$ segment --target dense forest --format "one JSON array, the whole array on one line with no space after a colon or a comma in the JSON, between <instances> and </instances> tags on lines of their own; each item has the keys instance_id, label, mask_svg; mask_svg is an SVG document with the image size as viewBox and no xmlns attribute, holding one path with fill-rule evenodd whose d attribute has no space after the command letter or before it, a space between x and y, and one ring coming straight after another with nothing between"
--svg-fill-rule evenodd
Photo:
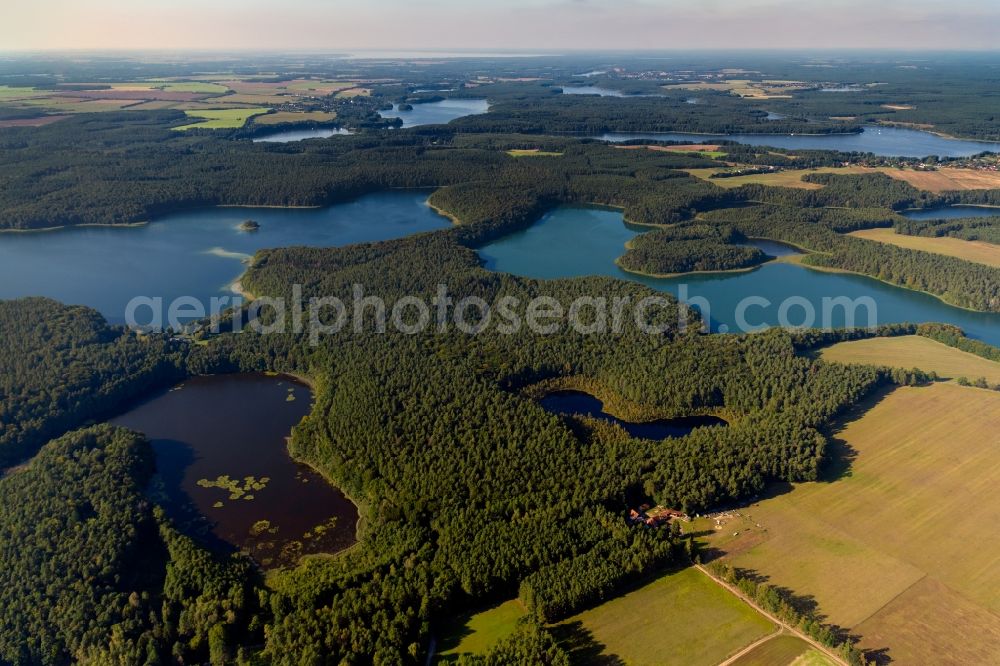
<instances>
[{"instance_id":1,"label":"dense forest","mask_svg":"<svg viewBox=\"0 0 1000 666\"><path fill-rule=\"evenodd\" d=\"M686 560L685 548L672 533L630 529L621 517L629 503L643 498L688 511L700 510L759 491L771 479L815 479L826 449L823 426L882 383L918 379L877 369L826 364L799 355L791 335L778 331L744 337L708 336L676 328L681 316L676 306L649 315L668 328L652 337L631 321L618 336L583 336L563 320L554 334L402 334L347 331L324 338L316 348L297 335L220 335L188 348L184 366L191 371L267 369L300 371L317 379L316 408L294 433L292 452L328 475L364 507L365 525L360 546L337 558L314 559L271 576L266 589L202 592L197 579L188 587L148 582L110 586L103 601L83 601L118 609L130 606L109 601L135 594L140 608L166 609L132 616L84 615L69 627L43 625L63 642L44 647L53 657L26 656L25 662L65 663L66 655L103 647L124 655L238 654L241 646L273 663L421 663L437 620L466 605L520 594L540 621L563 617L602 599L649 569ZM652 293L640 286L605 278L540 282L487 272L463 243L472 230L459 227L397 241L335 249L290 249L262 252L247 278L248 287L260 295L282 295L294 281L307 285L308 294L347 295L356 281L390 301L404 294L431 294L443 278L457 298L469 293L487 297L548 295L562 301L584 295L639 297ZM550 415L520 391L540 380L583 376L624 401L663 416L697 413L725 413L730 427L700 429L666 444L632 439L618 427ZM104 450L107 437L128 443L129 456L150 455L142 443L116 431L99 431L53 444L28 466L0 481L6 505L31 504L24 494L42 486L33 477L67 446ZM60 553L34 540L6 550L11 572L45 561L30 588L47 588L46 576L60 577ZM497 647L529 663L563 663L543 626L522 629L532 642ZM175 621L161 615L192 606L159 603L173 593L197 596L208 609L234 603L234 612ZM111 492L96 480L126 473L93 467L93 483L85 480L90 464L72 464L81 481L61 485L61 492ZM115 492L141 487L149 461L126 466L137 484L115 483ZM133 515L147 527L124 530L157 543L147 510ZM37 540L38 522L3 533ZM161 546L120 546L134 557ZM58 499L49 511L73 511L72 504ZM118 539L96 539L105 547L117 547ZM90 505L112 506L95 495Z\"/></svg>"},{"instance_id":2,"label":"dense forest","mask_svg":"<svg viewBox=\"0 0 1000 666\"><path fill-rule=\"evenodd\" d=\"M140 435L107 425L70 433L44 446L31 463L0 480L0 662L18 665L92 664L231 663L238 656L234 644L261 640L256 574L248 558L217 559L174 530L144 493L154 468L152 449Z\"/></svg>"},{"instance_id":3,"label":"dense forest","mask_svg":"<svg viewBox=\"0 0 1000 666\"><path fill-rule=\"evenodd\" d=\"M359 653L396 654L402 645L418 654L443 609L478 599L520 595L542 620L560 618L609 595L628 578L682 556L666 533L662 542L626 528L620 516L630 497L643 497L692 512L755 492L769 479L814 479L826 446L822 426L881 383L915 380L915 376L819 363L798 355L789 335L779 331L741 338L676 332L650 338L631 327L613 340L576 335L565 321L555 336L480 334L476 336L337 335L301 358L309 373L325 377L314 414L295 433L292 448L369 506L364 547L339 560L315 562L277 577L274 626L267 651L281 663L285 654L321 654L326 659L356 659ZM350 248L273 250L260 254L247 280L254 293L279 295L297 281L322 294L346 294L356 280L390 300L404 294L430 294L443 275L456 297L469 292L491 297L549 295L559 299L591 293L639 296L649 292L638 286L599 278L538 283L480 270L475 256L458 243L468 232L461 228L404 240ZM538 408L518 389L551 377L586 377L623 401L641 404L660 416L721 411L731 420L728 428L698 430L665 446L630 439L620 429L587 423L573 425ZM250 364L255 354L246 335L217 341ZM320 612L295 601L303 592L324 602ZM322 639L336 627L344 645L332 647ZM380 586L382 602L373 602L372 586Z\"/></svg>"},{"instance_id":4,"label":"dense forest","mask_svg":"<svg viewBox=\"0 0 1000 666\"><path fill-rule=\"evenodd\" d=\"M808 265L851 271L871 276L903 287L929 292L952 304L985 311L1000 311L1000 270L984 265L942 255L918 251L849 236L842 233L858 229L894 226L901 218L884 209L864 209L844 210L825 208L800 208L783 205L763 205L714 211L704 214L699 220L732 227L746 236L772 238L805 248L813 252L801 260Z\"/></svg>"},{"instance_id":5,"label":"dense forest","mask_svg":"<svg viewBox=\"0 0 1000 666\"><path fill-rule=\"evenodd\" d=\"M739 244L747 239L730 227L695 224L658 229L638 236L628 244L626 253L618 260L619 266L626 270L648 275L665 275L698 271L716 271L748 268L764 262L767 258L764 252L756 248Z\"/></svg>"},{"instance_id":6,"label":"dense forest","mask_svg":"<svg viewBox=\"0 0 1000 666\"><path fill-rule=\"evenodd\" d=\"M161 336L139 336L132 332L109 326L100 314L88 308L63 306L49 299L33 298L14 301L0 301L0 410L0 470L32 454L47 440L87 421L110 414L126 402L157 387L166 385L182 377L180 351Z\"/></svg>"},{"instance_id":7,"label":"dense forest","mask_svg":"<svg viewBox=\"0 0 1000 666\"><path fill-rule=\"evenodd\" d=\"M714 95L711 104L690 104L687 100L694 95L686 91L670 92L660 89L656 95L637 97L601 97L581 95L561 95L561 89L522 84L496 84L484 88L465 91L465 96L488 96L492 106L488 114L469 116L455 120L448 126L460 132L597 135L609 132L676 132L722 134L752 133L775 134L806 133L854 133L861 130L858 124L833 121L808 122L796 117L781 121L769 120L767 112L751 107L737 97Z\"/></svg>"},{"instance_id":8,"label":"dense forest","mask_svg":"<svg viewBox=\"0 0 1000 666\"><path fill-rule=\"evenodd\" d=\"M1000 245L1000 218L994 217L975 217L955 219L945 219L923 220L904 219L896 222L894 226L896 233L907 235L931 237L949 237L972 241L981 241Z\"/></svg>"}]
</instances>

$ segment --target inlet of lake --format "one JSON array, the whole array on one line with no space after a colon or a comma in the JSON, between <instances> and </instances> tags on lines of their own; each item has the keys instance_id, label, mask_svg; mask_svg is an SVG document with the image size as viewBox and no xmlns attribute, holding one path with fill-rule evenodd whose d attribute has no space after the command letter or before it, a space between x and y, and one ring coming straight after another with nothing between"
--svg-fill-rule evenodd
<instances>
[{"instance_id":1,"label":"inlet of lake","mask_svg":"<svg viewBox=\"0 0 1000 666\"><path fill-rule=\"evenodd\" d=\"M487 99L468 99L458 98L422 103L414 103L411 110L400 110L398 104L393 106L392 110L381 111L380 115L384 118L400 118L403 122L402 127L406 128L434 124L445 124L455 119L466 116L487 113L489 106Z\"/></svg>"},{"instance_id":2,"label":"inlet of lake","mask_svg":"<svg viewBox=\"0 0 1000 666\"><path fill-rule=\"evenodd\" d=\"M340 492L309 467L296 463L287 452L286 439L295 425L310 412L312 394L308 388L290 377L251 374L196 377L148 399L111 422L146 434L156 453L157 475L152 491L181 529L211 547L248 552L263 568L294 565L301 555L336 552L356 542L357 508Z\"/></svg>"},{"instance_id":3,"label":"inlet of lake","mask_svg":"<svg viewBox=\"0 0 1000 666\"><path fill-rule=\"evenodd\" d=\"M610 132L592 137L611 142L635 140L695 142L707 142L726 140L757 146L768 146L792 150L803 149L833 150L847 152L866 152L881 156L918 158L933 155L945 157L966 157L987 151L1000 152L1000 143L993 142L945 138L925 131L891 127L866 126L863 132L851 134L794 135L772 134L731 134L727 135L675 133L624 133Z\"/></svg>"},{"instance_id":4,"label":"inlet of lake","mask_svg":"<svg viewBox=\"0 0 1000 666\"><path fill-rule=\"evenodd\" d=\"M656 440L663 440L667 438L685 436L696 428L728 425L724 420L713 416L692 416L641 422L624 421L605 412L601 400L587 393L578 391L557 391L544 396L539 402L540 406L551 413L566 415L582 415L616 424L622 427L631 437Z\"/></svg>"},{"instance_id":5,"label":"inlet of lake","mask_svg":"<svg viewBox=\"0 0 1000 666\"><path fill-rule=\"evenodd\" d=\"M209 309L210 298L231 295L230 287L246 268L246 263L258 249L294 246L336 246L395 238L450 226L450 222L426 205L428 191L396 190L363 196L353 201L317 209L257 208L212 208L172 214L140 227L75 227L46 232L0 234L0 298L48 296L69 304L84 304L100 310L112 322L123 323L128 302L136 296L160 297L165 304L180 296L192 296ZM259 231L245 233L237 228L247 218L259 222ZM148 318L148 308L138 313Z\"/></svg>"},{"instance_id":6,"label":"inlet of lake","mask_svg":"<svg viewBox=\"0 0 1000 666\"><path fill-rule=\"evenodd\" d=\"M509 235L480 248L480 254L489 269L537 279L570 278L591 275L609 276L634 281L689 301L708 318L712 330L718 332L737 332L743 330L739 320L742 301L744 321L753 327L778 325L781 306L787 304L787 319L794 326L805 322L807 302L816 315L815 326L843 327L847 322L845 308L831 308L824 322L824 299L870 297L876 306L872 322L865 307L856 308L855 326L904 322L942 322L961 327L969 336L1000 346L1000 314L975 312L951 306L928 294L893 286L861 275L824 272L789 263L772 262L746 272L683 275L669 278L646 277L623 271L613 262L625 252L625 243L648 228L625 224L621 211L563 206L550 212L529 228ZM774 244L761 246L765 252L778 253ZM751 305L746 300L749 296L756 299ZM699 307L700 298L709 308Z\"/></svg>"},{"instance_id":7,"label":"inlet of lake","mask_svg":"<svg viewBox=\"0 0 1000 666\"><path fill-rule=\"evenodd\" d=\"M946 207L903 211L902 215L910 219L921 220L958 219L976 217L989 217L1000 216L1000 207L979 206L971 205L957 205Z\"/></svg>"}]
</instances>

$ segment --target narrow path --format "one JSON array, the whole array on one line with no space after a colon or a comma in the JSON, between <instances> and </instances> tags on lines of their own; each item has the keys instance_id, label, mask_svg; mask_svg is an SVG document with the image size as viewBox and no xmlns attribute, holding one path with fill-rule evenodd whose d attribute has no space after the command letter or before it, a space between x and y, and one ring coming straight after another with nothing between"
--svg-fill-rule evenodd
<instances>
[{"instance_id":1,"label":"narrow path","mask_svg":"<svg viewBox=\"0 0 1000 666\"><path fill-rule=\"evenodd\" d=\"M712 580L736 596L780 627L805 641L829 657L842 666L849 666L844 659L811 637L777 617L761 607L755 602L733 586L715 577L701 563L694 566ZM730 663L735 656L723 662L720 666ZM766 638L772 638L776 634L771 634Z\"/></svg>"},{"instance_id":2,"label":"narrow path","mask_svg":"<svg viewBox=\"0 0 1000 666\"><path fill-rule=\"evenodd\" d=\"M775 631L767 635L748 645L739 651L718 664L718 666L728 666L740 658L760 645L780 636L785 634L784 628L779 625Z\"/></svg>"}]
</instances>

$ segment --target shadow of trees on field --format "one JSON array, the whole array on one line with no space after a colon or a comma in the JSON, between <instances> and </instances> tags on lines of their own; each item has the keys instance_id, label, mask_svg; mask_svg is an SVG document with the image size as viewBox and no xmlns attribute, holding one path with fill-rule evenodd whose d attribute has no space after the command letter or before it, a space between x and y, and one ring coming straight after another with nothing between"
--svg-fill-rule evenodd
<instances>
[{"instance_id":1,"label":"shadow of trees on field","mask_svg":"<svg viewBox=\"0 0 1000 666\"><path fill-rule=\"evenodd\" d=\"M618 655L606 653L607 647L595 638L592 632L579 621L574 621L558 625L551 631L562 649L569 654L571 664L586 664L590 666L625 666L624 660Z\"/></svg>"},{"instance_id":2,"label":"shadow of trees on field","mask_svg":"<svg viewBox=\"0 0 1000 666\"><path fill-rule=\"evenodd\" d=\"M824 625L831 633L835 640L839 643L850 641L856 643L862 639L860 635L851 633L847 628L828 622L828 616L820 612L818 602L812 594L799 594L787 587L771 584L769 576L753 569L735 568L736 574L759 585L767 584L778 594L780 598L802 616L811 618L815 621ZM867 662L882 666L892 662L888 647L865 649L865 657Z\"/></svg>"},{"instance_id":3,"label":"shadow of trees on field","mask_svg":"<svg viewBox=\"0 0 1000 666\"><path fill-rule=\"evenodd\" d=\"M862 417L884 400L898 387L894 385L887 385L879 388L840 415L826 433L829 437L830 442L819 471L818 481L826 483L834 482L851 476L853 464L857 457L857 451L843 438L839 437L850 424Z\"/></svg>"}]
</instances>

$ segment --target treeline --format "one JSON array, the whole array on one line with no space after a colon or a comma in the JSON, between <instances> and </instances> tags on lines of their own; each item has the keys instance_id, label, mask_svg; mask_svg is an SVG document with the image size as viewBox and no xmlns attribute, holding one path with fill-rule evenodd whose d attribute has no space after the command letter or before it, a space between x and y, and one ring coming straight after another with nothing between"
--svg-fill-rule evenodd
<instances>
[{"instance_id":1,"label":"treeline","mask_svg":"<svg viewBox=\"0 0 1000 666\"><path fill-rule=\"evenodd\" d=\"M715 562L707 566L713 575L736 588L743 594L761 607L837 653L851 666L862 666L866 664L865 653L856 647L850 637L846 637L838 630L825 624L811 613L802 610L784 597L779 589L765 583L755 581L742 571L719 562Z\"/></svg>"},{"instance_id":2,"label":"treeline","mask_svg":"<svg viewBox=\"0 0 1000 666\"><path fill-rule=\"evenodd\" d=\"M655 230L638 236L629 243L626 253L618 260L619 266L626 270L648 275L661 275L699 271L716 271L748 268L763 263L768 256L758 248L736 244L745 239L730 228L697 224Z\"/></svg>"},{"instance_id":3,"label":"treeline","mask_svg":"<svg viewBox=\"0 0 1000 666\"><path fill-rule=\"evenodd\" d=\"M110 414L124 403L157 387L166 385L183 377L182 353L177 346L161 336L140 336L124 329L109 326L100 314L90 308L65 306L43 297L0 302L0 416L0 469L12 465L33 454L44 442L94 418Z\"/></svg>"},{"instance_id":4,"label":"treeline","mask_svg":"<svg viewBox=\"0 0 1000 666\"><path fill-rule=\"evenodd\" d=\"M896 222L894 226L896 233L913 236L934 237L949 237L972 241L981 241L1000 245L1000 217L976 217L953 219L918 220L905 218Z\"/></svg>"},{"instance_id":5,"label":"treeline","mask_svg":"<svg viewBox=\"0 0 1000 666\"><path fill-rule=\"evenodd\" d=\"M898 216L884 210L844 210L788 207L784 206L754 206L709 212L702 217L707 220L733 227L746 236L770 238L803 247L815 252L803 258L805 264L860 273L900 286L930 293L951 304L986 311L1000 311L1000 269L942 255L903 248L837 233L859 229L892 226L898 222Z\"/></svg>"},{"instance_id":6,"label":"treeline","mask_svg":"<svg viewBox=\"0 0 1000 666\"><path fill-rule=\"evenodd\" d=\"M597 135L612 132L674 132L720 134L756 133L765 134L818 133L854 133L860 130L859 124L825 120L809 121L794 117L781 120L767 120L767 113L748 104L739 98L725 95L713 95L711 104L689 104L686 100L701 93L661 90L659 95L622 97L603 97L561 94L561 89L544 85L507 83L487 86L464 92L466 96L489 97L491 104L490 113L458 118L448 125L459 132L497 133Z\"/></svg>"},{"instance_id":7,"label":"treeline","mask_svg":"<svg viewBox=\"0 0 1000 666\"><path fill-rule=\"evenodd\" d=\"M680 538L668 530L632 529L617 514L604 519L612 536L585 553L541 568L525 577L520 584L519 597L526 607L541 623L552 623L567 618L586 607L609 599L624 585L670 562L681 561Z\"/></svg>"},{"instance_id":8,"label":"treeline","mask_svg":"<svg viewBox=\"0 0 1000 666\"><path fill-rule=\"evenodd\" d=\"M544 192L564 192L577 180L586 194L598 187L601 201L613 199L623 187L630 191L619 195L632 201L651 200L647 208L672 216L675 196L661 181L687 178L676 169L717 165L706 158L648 151L623 151L598 143L564 139L557 149L564 155L546 160L516 159L506 154L504 145L525 145L525 138L455 137L453 131L440 127L347 136L295 144L259 144L206 133L172 132L169 128L185 120L180 112L86 114L41 128L12 128L0 133L0 149L6 157L0 167L0 228L29 229L81 224L120 224L144 221L177 209L225 204L294 206L330 204L389 188L458 186L487 188L495 182L504 195L523 185ZM703 196L719 196L711 185L694 183Z\"/></svg>"},{"instance_id":9,"label":"treeline","mask_svg":"<svg viewBox=\"0 0 1000 666\"><path fill-rule=\"evenodd\" d=\"M804 181L824 185L821 189L808 190L796 188L773 187L761 185L744 185L739 188L741 196L746 200L791 206L815 208L822 207L884 209L901 210L909 208L933 207L942 205L942 200L938 195L917 189L907 183L880 173L866 174L813 173L803 176Z\"/></svg>"}]
</instances>

